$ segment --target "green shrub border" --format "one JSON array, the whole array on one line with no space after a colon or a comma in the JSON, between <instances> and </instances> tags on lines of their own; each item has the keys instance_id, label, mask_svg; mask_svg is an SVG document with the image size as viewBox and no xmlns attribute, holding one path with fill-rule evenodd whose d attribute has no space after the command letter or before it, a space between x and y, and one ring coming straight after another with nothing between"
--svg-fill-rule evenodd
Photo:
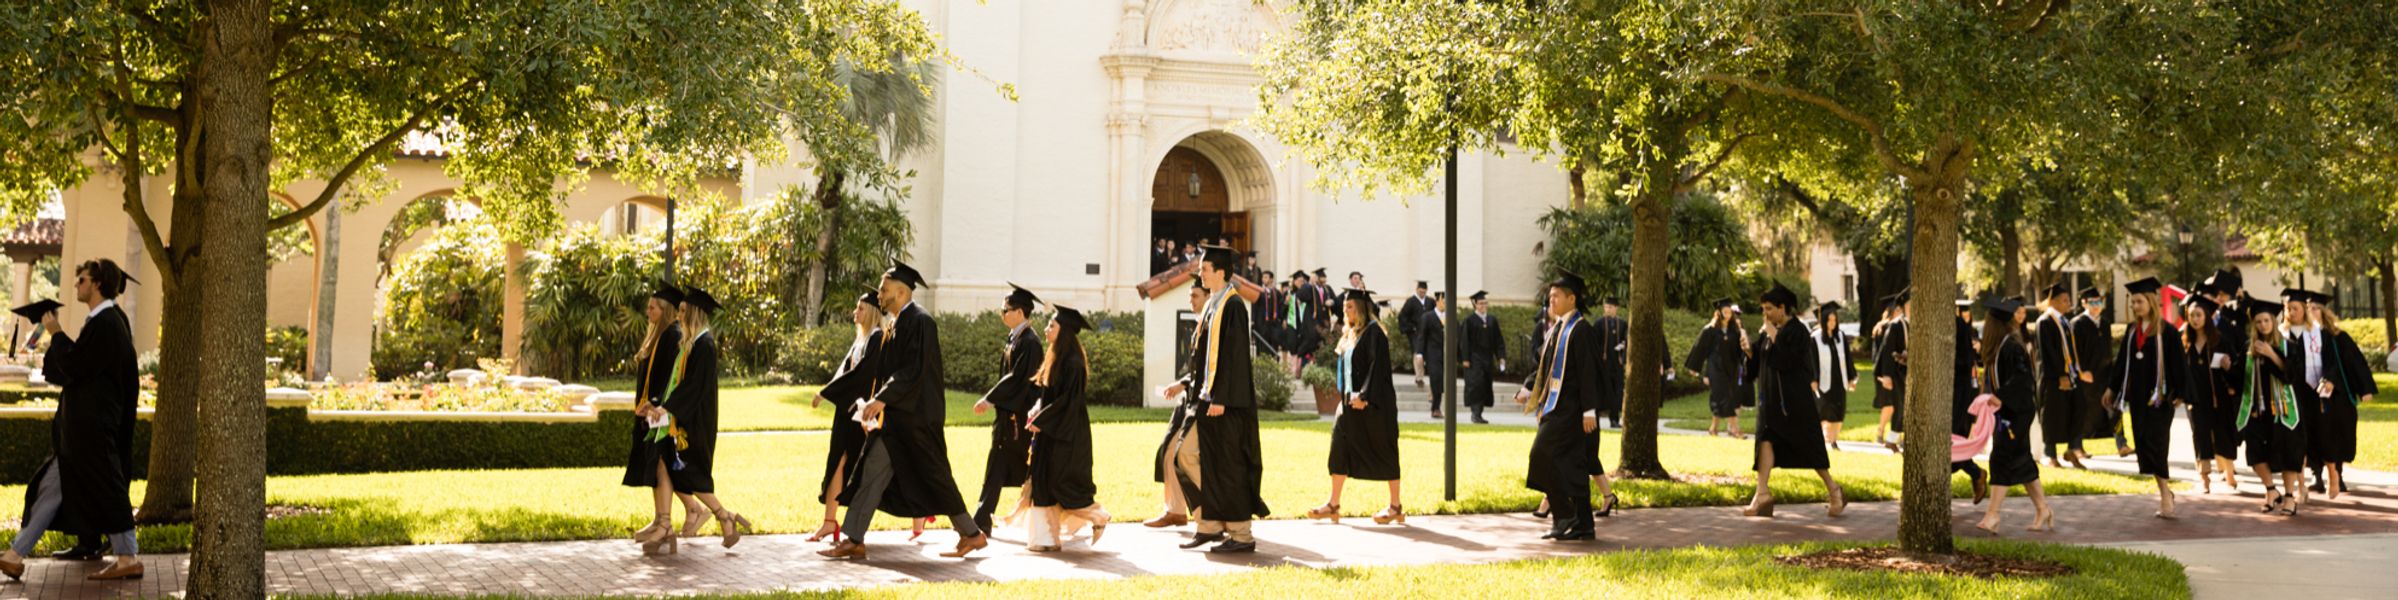
<instances>
[{"instance_id":1,"label":"green shrub border","mask_svg":"<svg viewBox=\"0 0 2398 600\"><path fill-rule=\"evenodd\" d=\"M630 448L633 417L629 411L615 410L599 412L596 419L553 422L433 420L311 420L306 408L268 408L267 469L271 475L293 475L435 470L552 468L612 466L622 463ZM0 419L0 484L25 485L49 453L51 418L19 415ZM147 475L151 424L146 415L135 423L132 464L135 479Z\"/></svg>"}]
</instances>

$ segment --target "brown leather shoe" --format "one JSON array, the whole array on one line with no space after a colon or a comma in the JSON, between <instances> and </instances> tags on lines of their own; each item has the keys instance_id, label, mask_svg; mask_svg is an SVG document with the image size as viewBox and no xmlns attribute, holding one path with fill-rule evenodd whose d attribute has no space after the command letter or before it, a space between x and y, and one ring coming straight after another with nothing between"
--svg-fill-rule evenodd
<instances>
[{"instance_id":1,"label":"brown leather shoe","mask_svg":"<svg viewBox=\"0 0 2398 600\"><path fill-rule=\"evenodd\" d=\"M107 567L88 576L87 579L96 581L134 579L142 579L144 574L144 566L137 562L128 565L126 561L119 560L112 563Z\"/></svg>"},{"instance_id":2,"label":"brown leather shoe","mask_svg":"<svg viewBox=\"0 0 2398 600\"><path fill-rule=\"evenodd\" d=\"M864 545L853 540L841 542L831 548L817 552L821 556L834 559L864 559L867 553Z\"/></svg>"},{"instance_id":3,"label":"brown leather shoe","mask_svg":"<svg viewBox=\"0 0 2398 600\"><path fill-rule=\"evenodd\" d=\"M941 556L952 558L962 558L974 551L987 547L989 543L989 534L979 534L973 537L961 539L953 552L942 553Z\"/></svg>"},{"instance_id":4,"label":"brown leather shoe","mask_svg":"<svg viewBox=\"0 0 2398 600\"><path fill-rule=\"evenodd\" d=\"M26 566L23 560L9 561L4 559L0 559L0 575L4 575L13 581L20 581L26 569Z\"/></svg>"},{"instance_id":5,"label":"brown leather shoe","mask_svg":"<svg viewBox=\"0 0 2398 600\"><path fill-rule=\"evenodd\" d=\"M1188 516L1180 513L1165 513L1144 522L1144 526L1150 528L1162 528L1180 526L1188 524Z\"/></svg>"}]
</instances>

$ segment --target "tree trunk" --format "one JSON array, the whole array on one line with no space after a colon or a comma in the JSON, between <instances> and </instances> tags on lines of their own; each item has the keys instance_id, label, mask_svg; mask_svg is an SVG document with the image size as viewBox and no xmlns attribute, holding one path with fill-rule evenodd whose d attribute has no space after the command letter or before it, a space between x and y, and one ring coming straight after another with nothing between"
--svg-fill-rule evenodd
<instances>
[{"instance_id":1,"label":"tree trunk","mask_svg":"<svg viewBox=\"0 0 2398 600\"><path fill-rule=\"evenodd\" d=\"M2386 254L2377 264L2382 301L2381 312L2385 328L2385 341L2398 347L2398 266L2391 256Z\"/></svg>"},{"instance_id":2,"label":"tree trunk","mask_svg":"<svg viewBox=\"0 0 2398 600\"><path fill-rule=\"evenodd\" d=\"M1669 122L1649 127L1661 137L1656 156L1642 172L1647 181L1632 201L1634 231L1631 258L1627 351L1619 467L1626 478L1664 479L1671 476L1662 465L1658 450L1658 416L1662 402L1662 382L1659 374L1665 359L1656 351L1664 346L1663 315L1666 298L1665 266L1670 258L1672 201L1682 179L1682 166L1688 152L1686 138L1672 133L1685 130L1679 122Z\"/></svg>"},{"instance_id":3,"label":"tree trunk","mask_svg":"<svg viewBox=\"0 0 2398 600\"><path fill-rule=\"evenodd\" d=\"M209 279L195 254L200 250L208 218L201 181L208 175L200 170L208 161L208 147L191 143L189 126L177 131L175 171L178 183L172 192L168 238L170 244L158 260L162 307L159 344L158 389L152 421L151 445L144 497L137 514L139 522L154 524L189 522L193 516L195 439L198 434L200 355L198 337L203 323L214 316L204 309ZM185 110L186 119L195 115ZM197 95L197 88L186 88Z\"/></svg>"},{"instance_id":4,"label":"tree trunk","mask_svg":"<svg viewBox=\"0 0 2398 600\"><path fill-rule=\"evenodd\" d=\"M1578 163L1570 169L1568 174L1570 195L1569 196L1569 209L1579 209L1587 205L1587 195L1585 178L1586 170L1586 165Z\"/></svg>"},{"instance_id":5,"label":"tree trunk","mask_svg":"<svg viewBox=\"0 0 2398 600\"><path fill-rule=\"evenodd\" d=\"M340 219L341 209L337 206L330 206L322 212L324 220L323 235L319 249L320 278L316 305L315 324L310 339L312 356L310 362L309 377L310 381L323 381L331 372L332 346L336 308L336 294L339 277L340 239Z\"/></svg>"},{"instance_id":6,"label":"tree trunk","mask_svg":"<svg viewBox=\"0 0 2398 600\"><path fill-rule=\"evenodd\" d=\"M837 231L840 225L842 190L845 180L845 173L833 169L824 175L813 195L816 205L825 213L823 226L819 228L815 241L816 260L812 262L807 273L805 301L801 308L803 326L820 326L829 266L835 259Z\"/></svg>"},{"instance_id":7,"label":"tree trunk","mask_svg":"<svg viewBox=\"0 0 2398 600\"><path fill-rule=\"evenodd\" d=\"M2001 261L1995 282L2001 295L2021 294L2029 297L2033 292L2025 287L2023 279L2023 270L2021 257L2023 243L2021 238L2020 227L2014 219L2002 217L1993 220L1998 231L2001 254ZM2033 298L2037 302L2045 298Z\"/></svg>"},{"instance_id":8,"label":"tree trunk","mask_svg":"<svg viewBox=\"0 0 2398 600\"><path fill-rule=\"evenodd\" d=\"M1943 134L1921 167L1933 176L1920 181L1910 178L1907 186L1916 211L1909 278L1917 288L1911 299L1908 347L1912 348L1906 394L1905 427L1917 437L1939 439L1938 432L1950 430L1954 356L1951 351L1957 331L1950 307L1955 295L1961 197L1972 147ZM1954 552L1950 508L1949 447L1940 443L1913 443L1904 445L1900 520L1897 540L1902 551L1919 554L1948 554Z\"/></svg>"},{"instance_id":9,"label":"tree trunk","mask_svg":"<svg viewBox=\"0 0 2398 600\"><path fill-rule=\"evenodd\" d=\"M272 64L271 20L266 0L210 0L198 29L202 69L197 69L202 139L209 160L201 165L207 211L206 240L196 259L212 283L206 302L211 318L201 324L198 346L202 349L199 387L210 404L200 415L206 420L198 443L199 485L187 586L193 599L264 598L263 537L265 494L265 409L263 393L266 264L258 258L264 254L266 213L259 199L266 196L272 129L272 98L267 81Z\"/></svg>"}]
</instances>

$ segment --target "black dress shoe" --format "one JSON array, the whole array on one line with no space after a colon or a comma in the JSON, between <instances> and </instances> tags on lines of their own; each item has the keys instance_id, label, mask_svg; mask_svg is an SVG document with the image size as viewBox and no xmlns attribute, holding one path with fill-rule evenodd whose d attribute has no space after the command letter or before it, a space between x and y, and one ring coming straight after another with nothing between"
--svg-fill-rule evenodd
<instances>
[{"instance_id":1,"label":"black dress shoe","mask_svg":"<svg viewBox=\"0 0 2398 600\"><path fill-rule=\"evenodd\" d=\"M90 548L79 547L53 554L51 558L58 560L77 561L92 561L102 559L106 554L106 550L102 548Z\"/></svg>"},{"instance_id":2,"label":"black dress shoe","mask_svg":"<svg viewBox=\"0 0 2398 600\"><path fill-rule=\"evenodd\" d=\"M1558 541L1582 541L1595 540L1595 532L1588 530L1580 530L1576 531L1570 531L1553 538Z\"/></svg>"},{"instance_id":3,"label":"black dress shoe","mask_svg":"<svg viewBox=\"0 0 2398 600\"><path fill-rule=\"evenodd\" d=\"M2320 479L2307 488L2310 491L2316 493L2326 493L2326 486Z\"/></svg>"},{"instance_id":4,"label":"black dress shoe","mask_svg":"<svg viewBox=\"0 0 2398 600\"><path fill-rule=\"evenodd\" d=\"M1548 540L1556 539L1560 536L1560 532L1552 530L1552 531L1544 533L1541 537L1541 539Z\"/></svg>"},{"instance_id":5,"label":"black dress shoe","mask_svg":"<svg viewBox=\"0 0 2398 600\"><path fill-rule=\"evenodd\" d=\"M1208 549L1210 553L1226 554L1239 553L1254 553L1258 546L1253 542L1228 541Z\"/></svg>"},{"instance_id":6,"label":"black dress shoe","mask_svg":"<svg viewBox=\"0 0 2398 600\"><path fill-rule=\"evenodd\" d=\"M1196 534L1190 541L1178 546L1183 549L1191 549L1204 545L1219 542L1227 539L1227 535L1220 533L1205 533L1201 534Z\"/></svg>"}]
</instances>

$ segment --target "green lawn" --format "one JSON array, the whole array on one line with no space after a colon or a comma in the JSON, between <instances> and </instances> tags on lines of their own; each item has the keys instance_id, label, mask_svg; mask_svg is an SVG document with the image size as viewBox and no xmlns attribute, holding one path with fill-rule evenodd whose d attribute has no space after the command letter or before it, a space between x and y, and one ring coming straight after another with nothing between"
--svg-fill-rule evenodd
<instances>
[{"instance_id":1,"label":"green lawn","mask_svg":"<svg viewBox=\"0 0 2398 600\"><path fill-rule=\"evenodd\" d=\"M780 431L829 429L834 417L831 403L811 407L810 403L820 386L761 386L725 389L720 395L720 429L724 431ZM1164 422L1170 418L1171 409L1110 406L1093 406L1088 410L1094 423L1140 422ZM989 424L993 415L973 413L972 406L980 397L979 393L947 391L947 421L953 426ZM1312 420L1317 417L1307 414L1267 413L1260 416L1266 420Z\"/></svg>"},{"instance_id":2,"label":"green lawn","mask_svg":"<svg viewBox=\"0 0 2398 600\"><path fill-rule=\"evenodd\" d=\"M289 476L269 478L270 502L322 506L334 512L272 520L267 526L267 545L282 548L611 538L623 535L650 515L647 489L620 487L621 467ZM1402 425L1402 467L1409 478L1403 500L1409 514L1529 511L1540 497L1521 486L1532 431L1518 427L1460 425L1459 501L1440 502L1441 432L1438 424ZM716 477L720 497L768 532L812 532L823 512L814 499L827 437L802 434L731 435L721 440ZM1627 481L1615 487L1627 507L1732 506L1747 502L1751 443L1699 436L1662 436L1659 449L1668 467L1678 473L1734 476L1718 483ZM1261 431L1268 461L1265 495L1277 518L1294 518L1323 501L1329 422L1270 422ZM1159 500L1149 464L1164 428L1156 422L1095 425L1099 498L1121 520L1140 520L1155 514ZM1895 499L1900 465L1895 455L1844 452L1833 457L1834 472L1856 502ZM2052 494L2140 493L2152 488L2134 478L2082 471L2051 471L2043 478ZM952 465L960 488L970 492L980 481L989 430L971 426L949 428ZM1789 471L1773 480L1778 499L1786 503L1821 502L1825 491L1815 477ZM165 553L189 548L189 526L143 527L143 547ZM1346 514L1364 516L1382 509L1382 485L1352 485L1343 503ZM0 502L0 523L12 522L20 507ZM5 486L0 497L22 497L23 486ZM1612 434L1603 455L1612 465L1617 453ZM884 516L877 527L900 527L905 522ZM1965 480L1956 479L1955 493L1966 494ZM57 548L61 535L45 542Z\"/></svg>"},{"instance_id":3,"label":"green lawn","mask_svg":"<svg viewBox=\"0 0 2398 600\"><path fill-rule=\"evenodd\" d=\"M821 592L690 596L702 600L789 600L843 598L1169 598L1216 599L1229 595L1263 598L1404 598L1437 594L1439 590L1469 590L1472 597L1501 598L1575 597L1680 598L2190 598L2191 592L2182 564L2156 555L2118 550L2012 541L1959 540L1965 550L1993 555L2048 560L2074 567L2076 574L2054 578L1988 580L1970 577L1810 569L1779 564L1776 557L1858 546L1833 543L1627 551L1566 558L1488 564L1325 568L1278 567L1228 575L1139 577L1117 580L1045 580L998 583L939 583ZM360 596L377 600L430 599L434 596ZM480 600L495 600L517 596L476 596Z\"/></svg>"},{"instance_id":4,"label":"green lawn","mask_svg":"<svg viewBox=\"0 0 2398 600\"><path fill-rule=\"evenodd\" d=\"M2374 402L2359 405L2359 419L2357 468L2388 471L2398 469L2398 373L2376 373L2375 381L2380 392Z\"/></svg>"}]
</instances>

